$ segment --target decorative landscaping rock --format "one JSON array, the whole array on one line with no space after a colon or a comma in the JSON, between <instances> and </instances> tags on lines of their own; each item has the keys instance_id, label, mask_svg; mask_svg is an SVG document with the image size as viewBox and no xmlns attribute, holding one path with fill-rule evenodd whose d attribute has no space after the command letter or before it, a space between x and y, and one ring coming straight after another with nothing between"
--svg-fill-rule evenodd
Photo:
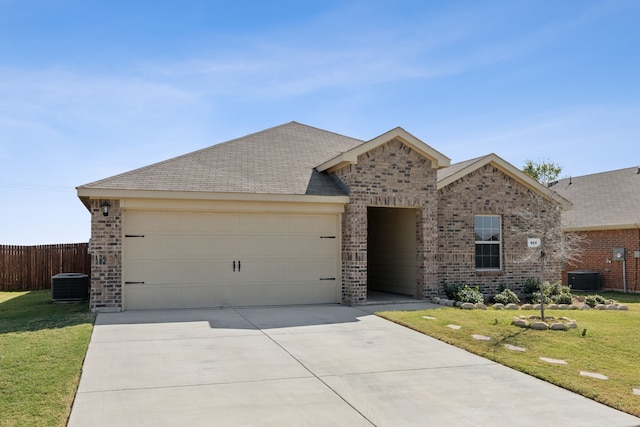
<instances>
[{"instance_id":1,"label":"decorative landscaping rock","mask_svg":"<svg viewBox=\"0 0 640 427\"><path fill-rule=\"evenodd\" d=\"M536 304L534 304L533 307L534 310L539 310L541 309L541 305L538 303Z\"/></svg>"},{"instance_id":2,"label":"decorative landscaping rock","mask_svg":"<svg viewBox=\"0 0 640 427\"><path fill-rule=\"evenodd\" d=\"M455 330L458 330L462 327L459 325L450 324L446 326L448 327Z\"/></svg>"},{"instance_id":3,"label":"decorative landscaping rock","mask_svg":"<svg viewBox=\"0 0 640 427\"><path fill-rule=\"evenodd\" d=\"M558 307L558 309L562 310L566 310L569 309L569 305L567 304L559 304Z\"/></svg>"},{"instance_id":4,"label":"decorative landscaping rock","mask_svg":"<svg viewBox=\"0 0 640 427\"><path fill-rule=\"evenodd\" d=\"M500 310L505 309L505 308L504 304L500 303L495 303L492 307L497 310Z\"/></svg>"},{"instance_id":5,"label":"decorative landscaping rock","mask_svg":"<svg viewBox=\"0 0 640 427\"><path fill-rule=\"evenodd\" d=\"M520 318L518 317L514 317L511 323L516 326L523 327L529 327L529 322L525 319Z\"/></svg>"},{"instance_id":6,"label":"decorative landscaping rock","mask_svg":"<svg viewBox=\"0 0 640 427\"><path fill-rule=\"evenodd\" d=\"M444 298L442 299L440 299L439 303L440 305L444 305L447 306L449 301L448 299Z\"/></svg>"},{"instance_id":7,"label":"decorative landscaping rock","mask_svg":"<svg viewBox=\"0 0 640 427\"><path fill-rule=\"evenodd\" d=\"M529 310L533 309L533 305L529 304L523 304L521 307L522 310Z\"/></svg>"},{"instance_id":8,"label":"decorative landscaping rock","mask_svg":"<svg viewBox=\"0 0 640 427\"><path fill-rule=\"evenodd\" d=\"M576 310L580 308L580 307L574 304L573 304L569 306L569 309L572 310Z\"/></svg>"},{"instance_id":9,"label":"decorative landscaping rock","mask_svg":"<svg viewBox=\"0 0 640 427\"><path fill-rule=\"evenodd\" d=\"M541 317L537 315L531 315L530 314L529 319L534 320L541 320Z\"/></svg>"},{"instance_id":10,"label":"decorative landscaping rock","mask_svg":"<svg viewBox=\"0 0 640 427\"><path fill-rule=\"evenodd\" d=\"M538 322L533 322L530 326L531 329L538 330L547 330L549 329L549 325L547 323L540 321L536 321Z\"/></svg>"},{"instance_id":11,"label":"decorative landscaping rock","mask_svg":"<svg viewBox=\"0 0 640 427\"><path fill-rule=\"evenodd\" d=\"M606 309L609 310L616 310L619 308L614 304L610 304L606 306Z\"/></svg>"},{"instance_id":12,"label":"decorative landscaping rock","mask_svg":"<svg viewBox=\"0 0 640 427\"><path fill-rule=\"evenodd\" d=\"M618 305L618 310L624 311L628 311L629 310L628 306L624 305Z\"/></svg>"},{"instance_id":13,"label":"decorative landscaping rock","mask_svg":"<svg viewBox=\"0 0 640 427\"><path fill-rule=\"evenodd\" d=\"M464 309L469 310L475 309L475 305L474 304L469 302L465 302L460 305L460 308Z\"/></svg>"},{"instance_id":14,"label":"decorative landscaping rock","mask_svg":"<svg viewBox=\"0 0 640 427\"><path fill-rule=\"evenodd\" d=\"M440 300L440 298L438 297L433 297L431 301L434 304L438 304Z\"/></svg>"},{"instance_id":15,"label":"decorative landscaping rock","mask_svg":"<svg viewBox=\"0 0 640 427\"><path fill-rule=\"evenodd\" d=\"M597 304L594 308L598 310L604 310L606 309L606 305L602 304Z\"/></svg>"},{"instance_id":16,"label":"decorative landscaping rock","mask_svg":"<svg viewBox=\"0 0 640 427\"><path fill-rule=\"evenodd\" d=\"M577 324L575 320L574 320L567 322L567 326L571 329L573 329L577 328Z\"/></svg>"},{"instance_id":17,"label":"decorative landscaping rock","mask_svg":"<svg viewBox=\"0 0 640 427\"><path fill-rule=\"evenodd\" d=\"M451 300L447 300L446 305L446 306L451 307L455 306L454 305L454 301Z\"/></svg>"},{"instance_id":18,"label":"decorative landscaping rock","mask_svg":"<svg viewBox=\"0 0 640 427\"><path fill-rule=\"evenodd\" d=\"M581 295L579 296L577 296L578 303L579 302L585 302L586 298L585 296Z\"/></svg>"},{"instance_id":19,"label":"decorative landscaping rock","mask_svg":"<svg viewBox=\"0 0 640 427\"><path fill-rule=\"evenodd\" d=\"M592 308L589 305L585 304L584 303L581 307L580 305L580 309L583 310L589 310Z\"/></svg>"},{"instance_id":20,"label":"decorative landscaping rock","mask_svg":"<svg viewBox=\"0 0 640 427\"><path fill-rule=\"evenodd\" d=\"M559 308L558 304L549 304L547 307L547 309L551 310L555 310Z\"/></svg>"},{"instance_id":21,"label":"decorative landscaping rock","mask_svg":"<svg viewBox=\"0 0 640 427\"><path fill-rule=\"evenodd\" d=\"M633 394L636 395L640 395L640 389L633 388L632 391L633 389Z\"/></svg>"},{"instance_id":22,"label":"decorative landscaping rock","mask_svg":"<svg viewBox=\"0 0 640 427\"><path fill-rule=\"evenodd\" d=\"M455 306L457 307L461 307L463 304L463 302L461 301L455 301Z\"/></svg>"},{"instance_id":23,"label":"decorative landscaping rock","mask_svg":"<svg viewBox=\"0 0 640 427\"><path fill-rule=\"evenodd\" d=\"M519 310L520 308L517 304L511 303L510 303L506 305L506 309L509 310Z\"/></svg>"},{"instance_id":24,"label":"decorative landscaping rock","mask_svg":"<svg viewBox=\"0 0 640 427\"><path fill-rule=\"evenodd\" d=\"M552 330L567 330L569 329L568 326L563 323L552 323L549 328Z\"/></svg>"},{"instance_id":25,"label":"decorative landscaping rock","mask_svg":"<svg viewBox=\"0 0 640 427\"><path fill-rule=\"evenodd\" d=\"M475 306L475 308L485 310L487 309L487 306L485 304L481 303L476 303Z\"/></svg>"}]
</instances>

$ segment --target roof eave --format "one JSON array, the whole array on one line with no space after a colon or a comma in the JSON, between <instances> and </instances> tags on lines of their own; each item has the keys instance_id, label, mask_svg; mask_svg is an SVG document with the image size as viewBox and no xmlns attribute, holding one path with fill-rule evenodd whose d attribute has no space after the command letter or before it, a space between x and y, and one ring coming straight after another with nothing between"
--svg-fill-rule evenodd
<instances>
[{"instance_id":1,"label":"roof eave","mask_svg":"<svg viewBox=\"0 0 640 427\"><path fill-rule=\"evenodd\" d=\"M207 192L154 190L117 189L77 187L77 195L87 208L89 208L90 199L165 199L184 200L223 201L280 202L316 203L347 204L349 201L349 195L330 196L298 194L236 193Z\"/></svg>"}]
</instances>

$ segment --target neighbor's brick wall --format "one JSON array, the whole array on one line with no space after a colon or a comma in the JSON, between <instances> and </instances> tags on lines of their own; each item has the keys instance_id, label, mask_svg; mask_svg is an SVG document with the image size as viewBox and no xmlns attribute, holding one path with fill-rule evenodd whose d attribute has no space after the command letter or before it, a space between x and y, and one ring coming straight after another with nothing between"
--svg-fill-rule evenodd
<instances>
[{"instance_id":1,"label":"neighbor's brick wall","mask_svg":"<svg viewBox=\"0 0 640 427\"><path fill-rule=\"evenodd\" d=\"M563 274L563 283L568 284L567 272L577 270L590 270L600 273L601 288L623 291L623 262L613 261L613 248L623 247L627 249L626 260L627 291L640 291L640 259L634 258L634 251L640 250L640 229L624 229L622 230L603 230L579 232L586 237L583 254L580 262L566 265Z\"/></svg>"},{"instance_id":2,"label":"neighbor's brick wall","mask_svg":"<svg viewBox=\"0 0 640 427\"><path fill-rule=\"evenodd\" d=\"M122 307L122 213L118 200L107 200L111 204L109 216L104 217L100 205L106 200L91 200L91 280L90 307L93 312L121 311Z\"/></svg>"},{"instance_id":3,"label":"neighbor's brick wall","mask_svg":"<svg viewBox=\"0 0 640 427\"><path fill-rule=\"evenodd\" d=\"M425 297L437 294L437 276L435 258L436 236L436 172L430 161L399 141L394 140L360 156L356 165L350 165L338 170L335 174L349 190L350 201L343 214L342 237L342 262L343 302L347 304L356 304L365 302L367 297L367 206L410 207L417 208L417 270L416 297Z\"/></svg>"},{"instance_id":4,"label":"neighbor's brick wall","mask_svg":"<svg viewBox=\"0 0 640 427\"><path fill-rule=\"evenodd\" d=\"M540 263L525 263L519 262L528 250L526 239L527 224L519 213L523 211L537 212L541 207L534 203L529 190L491 165L486 165L461 179L439 190L438 209L438 279L441 286L445 283L459 283L479 286L485 296L493 296L501 284L508 285L511 289L520 290L528 277L540 277ZM479 271L475 269L475 243L474 220L477 214L500 215L502 218L502 236L503 242L502 267L501 271ZM561 266L559 262L547 262L545 269L545 280L558 282L561 278ZM559 213L548 204L546 208L551 221L559 221ZM514 229L523 230L524 235L515 236Z\"/></svg>"}]
</instances>

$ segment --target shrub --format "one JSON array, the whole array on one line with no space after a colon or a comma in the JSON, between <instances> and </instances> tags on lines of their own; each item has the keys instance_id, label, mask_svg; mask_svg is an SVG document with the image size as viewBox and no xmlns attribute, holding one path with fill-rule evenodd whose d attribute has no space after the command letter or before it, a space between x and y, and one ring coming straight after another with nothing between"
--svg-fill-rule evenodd
<instances>
[{"instance_id":1,"label":"shrub","mask_svg":"<svg viewBox=\"0 0 640 427\"><path fill-rule=\"evenodd\" d=\"M571 291L569 287L565 286L564 286L559 282L555 282L557 283L550 284L546 281L544 285L545 289L545 293L551 297L553 298L555 296L563 294L569 294L570 296Z\"/></svg>"},{"instance_id":2,"label":"shrub","mask_svg":"<svg viewBox=\"0 0 640 427\"><path fill-rule=\"evenodd\" d=\"M529 302L533 303L535 304L540 303L540 292L534 292L531 296ZM544 295L544 304L549 304L553 303L553 301L545 292Z\"/></svg>"},{"instance_id":3,"label":"shrub","mask_svg":"<svg viewBox=\"0 0 640 427\"><path fill-rule=\"evenodd\" d=\"M574 301L570 293L562 293L551 296L551 299L554 303L559 304L570 304Z\"/></svg>"},{"instance_id":4,"label":"shrub","mask_svg":"<svg viewBox=\"0 0 640 427\"><path fill-rule=\"evenodd\" d=\"M479 290L479 286L473 287L473 288L467 285L463 285L458 291L457 294L457 298L455 298L457 301L475 303L484 303L484 298L482 294Z\"/></svg>"},{"instance_id":5,"label":"shrub","mask_svg":"<svg viewBox=\"0 0 640 427\"><path fill-rule=\"evenodd\" d=\"M599 295L595 294L596 295L590 295L585 298L585 303L588 305L592 308L596 306L598 304L606 304L607 300L603 297Z\"/></svg>"},{"instance_id":6,"label":"shrub","mask_svg":"<svg viewBox=\"0 0 640 427\"><path fill-rule=\"evenodd\" d=\"M444 282L443 287L444 292L448 299L453 300L457 300L457 295L462 286L463 285L457 284L445 283Z\"/></svg>"},{"instance_id":7,"label":"shrub","mask_svg":"<svg viewBox=\"0 0 640 427\"><path fill-rule=\"evenodd\" d=\"M526 279L523 289L523 293L527 295L531 295L536 292L539 292L540 288L540 282L537 278L531 277L530 277Z\"/></svg>"},{"instance_id":8,"label":"shrub","mask_svg":"<svg viewBox=\"0 0 640 427\"><path fill-rule=\"evenodd\" d=\"M495 295L493 299L496 303L500 303L506 305L510 303L519 304L520 300L516 294L512 290L508 289L504 289L503 291Z\"/></svg>"}]
</instances>

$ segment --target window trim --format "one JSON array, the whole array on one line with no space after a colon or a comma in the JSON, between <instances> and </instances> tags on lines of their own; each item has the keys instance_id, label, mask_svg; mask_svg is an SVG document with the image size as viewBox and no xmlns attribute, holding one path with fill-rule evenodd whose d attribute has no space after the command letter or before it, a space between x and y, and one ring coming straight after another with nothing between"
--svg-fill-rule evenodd
<instances>
[{"instance_id":1,"label":"window trim","mask_svg":"<svg viewBox=\"0 0 640 427\"><path fill-rule=\"evenodd\" d=\"M502 219L502 215L488 214L474 214L474 264L475 270L483 272L488 271L502 271L503 267L503 240ZM479 217L487 217L498 218L499 224L498 222L499 237L499 241L481 240L475 240L476 236L477 236L476 221ZM499 267L490 267L486 268L478 267L477 258L477 249L479 244L486 245L498 245L498 259Z\"/></svg>"}]
</instances>

